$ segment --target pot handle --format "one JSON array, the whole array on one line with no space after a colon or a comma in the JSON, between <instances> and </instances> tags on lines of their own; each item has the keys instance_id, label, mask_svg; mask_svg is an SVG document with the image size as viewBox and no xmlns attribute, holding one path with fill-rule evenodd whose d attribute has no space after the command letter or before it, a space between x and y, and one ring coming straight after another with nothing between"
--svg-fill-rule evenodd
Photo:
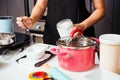
<instances>
[{"instance_id":1,"label":"pot handle","mask_svg":"<svg viewBox=\"0 0 120 80\"><path fill-rule=\"evenodd\" d=\"M99 59L100 56L99 47L99 43L100 43L99 39L94 37L90 37L95 40L97 44L96 43L95 53L96 51Z\"/></svg>"},{"instance_id":2,"label":"pot handle","mask_svg":"<svg viewBox=\"0 0 120 80\"><path fill-rule=\"evenodd\" d=\"M81 29L77 28L75 29L72 31L71 30L70 37L74 37L73 36L76 32L80 32L78 33L82 35L83 33L83 31Z\"/></svg>"},{"instance_id":3,"label":"pot handle","mask_svg":"<svg viewBox=\"0 0 120 80\"><path fill-rule=\"evenodd\" d=\"M56 55L65 55L68 54L64 52L60 52L60 50L55 48L51 48L50 51L52 53Z\"/></svg>"},{"instance_id":4,"label":"pot handle","mask_svg":"<svg viewBox=\"0 0 120 80\"><path fill-rule=\"evenodd\" d=\"M96 41L97 45L98 44L100 43L99 39L94 37L89 37Z\"/></svg>"}]
</instances>

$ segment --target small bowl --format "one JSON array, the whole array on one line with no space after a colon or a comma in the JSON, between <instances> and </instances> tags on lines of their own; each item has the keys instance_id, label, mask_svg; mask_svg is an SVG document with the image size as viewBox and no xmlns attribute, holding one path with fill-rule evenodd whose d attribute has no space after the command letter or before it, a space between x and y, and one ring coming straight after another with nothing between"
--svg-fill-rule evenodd
<instances>
[{"instance_id":1,"label":"small bowl","mask_svg":"<svg viewBox=\"0 0 120 80\"><path fill-rule=\"evenodd\" d=\"M8 45L13 43L15 41L12 39L1 39L0 41L0 45Z\"/></svg>"},{"instance_id":2,"label":"small bowl","mask_svg":"<svg viewBox=\"0 0 120 80\"><path fill-rule=\"evenodd\" d=\"M45 51L48 47L48 45L39 43L35 43L37 44L34 44L31 46L25 49L24 52L27 56L27 58L34 59L39 59L43 56Z\"/></svg>"},{"instance_id":3,"label":"small bowl","mask_svg":"<svg viewBox=\"0 0 120 80\"><path fill-rule=\"evenodd\" d=\"M15 41L11 38L15 37L15 34L13 33L0 33L0 45L8 45L14 42Z\"/></svg>"}]
</instances>

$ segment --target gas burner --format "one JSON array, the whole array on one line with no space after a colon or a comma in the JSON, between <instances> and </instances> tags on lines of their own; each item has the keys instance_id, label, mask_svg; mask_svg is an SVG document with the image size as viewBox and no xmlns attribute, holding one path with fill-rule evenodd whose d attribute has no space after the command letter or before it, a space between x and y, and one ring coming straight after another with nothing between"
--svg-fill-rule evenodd
<instances>
[{"instance_id":1,"label":"gas burner","mask_svg":"<svg viewBox=\"0 0 120 80\"><path fill-rule=\"evenodd\" d=\"M7 52L12 51L19 49L22 49L25 45L29 45L30 43L30 36L26 34L22 33L15 32L15 37L12 38L13 42L13 43L6 45L0 45L0 54L7 53L5 52L9 53Z\"/></svg>"}]
</instances>

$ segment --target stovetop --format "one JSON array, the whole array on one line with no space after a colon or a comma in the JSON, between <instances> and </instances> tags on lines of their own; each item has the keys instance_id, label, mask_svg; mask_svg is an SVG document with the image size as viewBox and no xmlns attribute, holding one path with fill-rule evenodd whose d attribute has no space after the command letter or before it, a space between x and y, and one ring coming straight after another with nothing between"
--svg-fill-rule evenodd
<instances>
[{"instance_id":1,"label":"stovetop","mask_svg":"<svg viewBox=\"0 0 120 80\"><path fill-rule=\"evenodd\" d=\"M30 36L24 33L21 33L15 32L15 35L17 35L13 38L14 42L13 43L8 45L4 45L0 46L0 54L1 54L7 50L12 50L13 51L21 48L25 46L26 45L30 44Z\"/></svg>"}]
</instances>

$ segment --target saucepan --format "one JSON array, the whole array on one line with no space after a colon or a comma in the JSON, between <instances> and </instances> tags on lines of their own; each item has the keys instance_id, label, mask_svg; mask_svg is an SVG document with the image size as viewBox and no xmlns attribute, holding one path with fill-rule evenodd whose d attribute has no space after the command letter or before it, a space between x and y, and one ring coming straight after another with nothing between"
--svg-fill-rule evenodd
<instances>
[{"instance_id":1,"label":"saucepan","mask_svg":"<svg viewBox=\"0 0 120 80\"><path fill-rule=\"evenodd\" d=\"M13 31L13 17L11 16L0 16L0 45L8 45L14 42L15 41L11 38L15 37L15 35Z\"/></svg>"},{"instance_id":2,"label":"saucepan","mask_svg":"<svg viewBox=\"0 0 120 80\"><path fill-rule=\"evenodd\" d=\"M0 16L0 33L12 33L13 31L13 17L11 16Z\"/></svg>"},{"instance_id":3,"label":"saucepan","mask_svg":"<svg viewBox=\"0 0 120 80\"><path fill-rule=\"evenodd\" d=\"M95 63L95 57L96 49L99 43L97 39L93 37L89 37L85 36L82 35L81 30L77 29L72 33L72 35L79 31L80 32L82 36L70 37L69 36L60 38L56 41L57 45L57 47L55 48L51 48L50 52L51 50L51 54L52 53L56 55L57 55L58 59L58 62L59 66L66 70L76 72L82 71L86 71L94 67Z\"/></svg>"},{"instance_id":4,"label":"saucepan","mask_svg":"<svg viewBox=\"0 0 120 80\"><path fill-rule=\"evenodd\" d=\"M12 44L14 42L13 37L15 37L15 34L13 33L0 33L0 45L4 46L7 45Z\"/></svg>"}]
</instances>

